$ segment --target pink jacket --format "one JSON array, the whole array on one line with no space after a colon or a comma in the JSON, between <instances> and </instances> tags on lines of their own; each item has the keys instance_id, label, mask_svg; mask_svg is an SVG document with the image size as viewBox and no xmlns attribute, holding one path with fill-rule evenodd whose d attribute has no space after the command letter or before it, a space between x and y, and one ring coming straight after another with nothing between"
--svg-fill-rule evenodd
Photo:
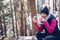
<instances>
[{"instance_id":1,"label":"pink jacket","mask_svg":"<svg viewBox=\"0 0 60 40\"><path fill-rule=\"evenodd\" d=\"M55 30L56 24L57 23L55 19L53 19L50 24L46 21L43 22L43 24L44 24L46 29L50 34ZM36 30L40 32L44 29L41 27L44 27L40 24L39 26L36 22L35 24L35 28L38 29Z\"/></svg>"}]
</instances>

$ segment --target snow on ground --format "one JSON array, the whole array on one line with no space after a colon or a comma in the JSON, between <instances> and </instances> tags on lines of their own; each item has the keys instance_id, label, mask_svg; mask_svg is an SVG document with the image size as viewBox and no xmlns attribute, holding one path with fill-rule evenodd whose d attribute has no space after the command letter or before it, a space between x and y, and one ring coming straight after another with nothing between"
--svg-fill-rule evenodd
<instances>
[{"instance_id":1,"label":"snow on ground","mask_svg":"<svg viewBox=\"0 0 60 40\"><path fill-rule=\"evenodd\" d=\"M20 36L18 40L37 40L35 36Z\"/></svg>"}]
</instances>

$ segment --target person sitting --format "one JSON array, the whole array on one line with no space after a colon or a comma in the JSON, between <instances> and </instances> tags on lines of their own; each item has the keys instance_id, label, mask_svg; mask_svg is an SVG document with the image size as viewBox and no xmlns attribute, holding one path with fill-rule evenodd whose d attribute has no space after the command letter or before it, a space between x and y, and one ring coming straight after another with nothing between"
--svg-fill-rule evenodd
<instances>
[{"instance_id":1,"label":"person sitting","mask_svg":"<svg viewBox=\"0 0 60 40\"><path fill-rule=\"evenodd\" d=\"M36 38L39 40L43 40L42 38L44 38L44 40L55 40L60 40L60 32L58 28L58 23L54 15L50 14L48 9L49 8L45 7L41 10L41 18L40 16L39 21L42 23L38 24L36 16L33 17L33 21L35 25L35 27L37 31L35 34ZM44 32L41 31L45 30L44 31Z\"/></svg>"}]
</instances>

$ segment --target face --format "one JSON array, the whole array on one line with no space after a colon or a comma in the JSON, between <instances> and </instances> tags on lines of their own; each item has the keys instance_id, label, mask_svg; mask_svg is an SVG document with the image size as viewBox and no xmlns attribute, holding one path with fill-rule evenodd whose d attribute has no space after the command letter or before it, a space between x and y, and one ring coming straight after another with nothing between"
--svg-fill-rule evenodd
<instances>
[{"instance_id":1,"label":"face","mask_svg":"<svg viewBox=\"0 0 60 40\"><path fill-rule=\"evenodd\" d=\"M47 14L43 13L41 15L42 18L46 18L47 16Z\"/></svg>"}]
</instances>

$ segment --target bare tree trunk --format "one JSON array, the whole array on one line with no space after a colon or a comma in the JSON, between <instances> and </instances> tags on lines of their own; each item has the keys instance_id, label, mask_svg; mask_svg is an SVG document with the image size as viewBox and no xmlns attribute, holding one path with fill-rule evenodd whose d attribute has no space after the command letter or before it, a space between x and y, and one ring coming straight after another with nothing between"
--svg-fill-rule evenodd
<instances>
[{"instance_id":1,"label":"bare tree trunk","mask_svg":"<svg viewBox=\"0 0 60 40\"><path fill-rule=\"evenodd\" d=\"M21 36L24 36L24 30L23 27L24 29L23 24L23 20L24 8L23 9L24 5L22 1L21 6L21 27L20 28Z\"/></svg>"},{"instance_id":2,"label":"bare tree trunk","mask_svg":"<svg viewBox=\"0 0 60 40\"><path fill-rule=\"evenodd\" d=\"M36 11L35 0L28 0L28 7L30 8L29 10L31 13L33 19L33 15L34 17L36 15ZM35 29L33 21L32 22L32 36L36 30Z\"/></svg>"},{"instance_id":3,"label":"bare tree trunk","mask_svg":"<svg viewBox=\"0 0 60 40\"><path fill-rule=\"evenodd\" d=\"M2 19L1 21L2 17L0 15L0 36L3 36L1 35L2 33ZM1 13L1 12L0 11L0 13Z\"/></svg>"},{"instance_id":4,"label":"bare tree trunk","mask_svg":"<svg viewBox=\"0 0 60 40\"><path fill-rule=\"evenodd\" d=\"M60 0L57 1L57 0L56 1L58 2L56 4L58 12L59 22L59 31L60 29Z\"/></svg>"}]
</instances>

